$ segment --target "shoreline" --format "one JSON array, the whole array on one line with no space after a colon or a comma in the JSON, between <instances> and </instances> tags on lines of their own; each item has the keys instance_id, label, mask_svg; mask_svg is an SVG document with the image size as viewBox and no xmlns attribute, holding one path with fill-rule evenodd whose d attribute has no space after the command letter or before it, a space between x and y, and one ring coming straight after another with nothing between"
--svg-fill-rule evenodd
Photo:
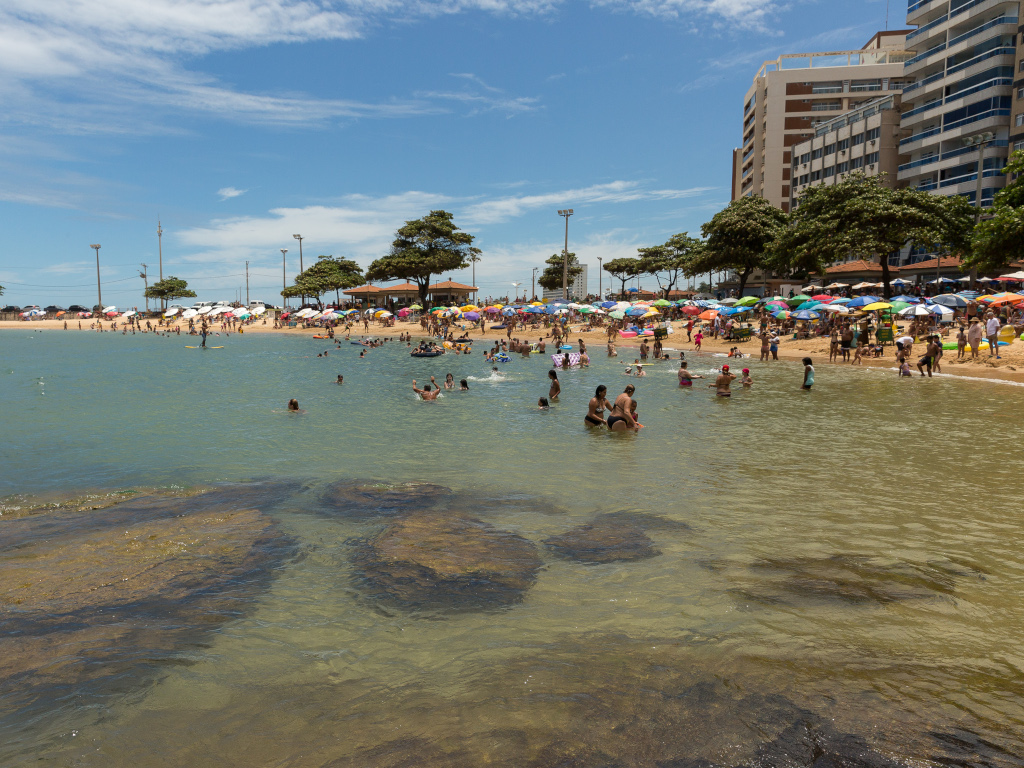
<instances>
[{"instance_id":1,"label":"shoreline","mask_svg":"<svg viewBox=\"0 0 1024 768\"><path fill-rule=\"evenodd\" d=\"M1024 340L1002 349L1002 360L989 360L986 351L980 352L978 362L957 362L955 350L947 350L943 358L943 375L955 375L960 377L1024 383ZM812 357L815 366L851 365L844 362L828 362L829 339L796 340L783 338L779 347L779 360L798 361L804 357ZM760 343L756 338L740 343L726 342L704 337L701 353L726 354L734 345L744 354L743 361L759 363ZM423 333L418 323L403 323L384 329L373 326L365 333L354 328L351 336L389 336L407 332L417 339L433 338ZM63 332L63 320L42 320L38 321L0 321L0 330L49 331ZM570 333L570 339L582 339L588 345L591 359L606 356L607 336L604 330ZM245 326L245 333L273 334L310 337L323 331L319 328L275 328L269 323ZM895 371L895 347L887 347L883 358L863 358L863 367L882 368ZM685 341L685 330L679 328L664 341L665 348L693 353L693 345ZM499 329L481 335L476 328L470 335L474 342L499 340L506 337ZM512 336L526 340L543 337L551 330L542 328L537 330L515 331ZM620 339L614 341L617 350L638 349L636 339ZM80 331L75 320L70 322L67 332L90 332L84 320ZM918 377L916 363L912 363L913 377ZM920 341L914 348L921 350ZM921 357L915 350L914 359Z\"/></svg>"}]
</instances>

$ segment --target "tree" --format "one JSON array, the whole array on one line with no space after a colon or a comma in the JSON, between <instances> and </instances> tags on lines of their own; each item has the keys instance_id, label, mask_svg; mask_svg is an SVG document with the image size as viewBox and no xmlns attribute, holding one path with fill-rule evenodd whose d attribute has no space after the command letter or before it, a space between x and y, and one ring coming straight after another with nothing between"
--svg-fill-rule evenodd
<instances>
[{"instance_id":1,"label":"tree","mask_svg":"<svg viewBox=\"0 0 1024 768\"><path fill-rule=\"evenodd\" d=\"M775 249L774 266L778 269L823 273L829 265L852 254L880 257L884 298L891 296L888 256L908 243L933 247L939 250L966 252L969 248L973 219L970 203L961 197L943 197L912 189L895 190L887 187L882 176L868 177L856 172L835 185L812 187L801 195L799 206L792 215L791 225L780 237Z\"/></svg>"},{"instance_id":2,"label":"tree","mask_svg":"<svg viewBox=\"0 0 1024 768\"><path fill-rule=\"evenodd\" d=\"M295 283L281 292L283 297L313 296L322 307L321 296L335 289L337 302L340 303L340 290L361 285L363 281L362 270L355 261L321 255L312 266L296 276Z\"/></svg>"},{"instance_id":3,"label":"tree","mask_svg":"<svg viewBox=\"0 0 1024 768\"><path fill-rule=\"evenodd\" d=\"M554 254L545 261L546 267L537 280L538 284L543 288L549 290L561 289L563 282L563 253ZM571 287L575 280L584 270L578 261L575 253L569 252L567 259L567 285Z\"/></svg>"},{"instance_id":4,"label":"tree","mask_svg":"<svg viewBox=\"0 0 1024 768\"><path fill-rule=\"evenodd\" d=\"M787 214L761 197L745 197L734 201L702 226L702 233L706 239L704 247L693 253L689 260L687 274L694 275L718 271L734 270L739 277L739 294L743 293L747 280L754 270L768 268L775 240L784 229L788 219Z\"/></svg>"},{"instance_id":5,"label":"tree","mask_svg":"<svg viewBox=\"0 0 1024 768\"><path fill-rule=\"evenodd\" d=\"M703 247L703 243L699 239L691 237L685 232L673 236L664 245L638 249L641 274L650 274L655 277L666 300L682 276L686 275L689 263Z\"/></svg>"},{"instance_id":6,"label":"tree","mask_svg":"<svg viewBox=\"0 0 1024 768\"><path fill-rule=\"evenodd\" d=\"M425 218L406 222L397 232L388 255L372 262L366 273L366 279L382 281L401 279L417 284L421 305L428 306L428 294L432 275L463 269L470 263L469 258L482 252L473 246L474 236L454 226L452 214L442 210L431 211Z\"/></svg>"},{"instance_id":7,"label":"tree","mask_svg":"<svg viewBox=\"0 0 1024 768\"><path fill-rule=\"evenodd\" d=\"M608 261L603 264L603 269L620 281L620 298L624 298L625 294L625 284L631 279L643 273L639 258L623 257Z\"/></svg>"},{"instance_id":8,"label":"tree","mask_svg":"<svg viewBox=\"0 0 1024 768\"><path fill-rule=\"evenodd\" d=\"M1024 152L1018 151L1012 154L1002 173L1012 176L1007 186L995 195L990 217L979 222L973 233L971 251L964 260L965 266L987 272L1001 271L1013 261L1024 259L1024 177Z\"/></svg>"},{"instance_id":9,"label":"tree","mask_svg":"<svg viewBox=\"0 0 1024 768\"><path fill-rule=\"evenodd\" d=\"M193 298L197 295L194 291L187 289L187 281L169 275L168 277L149 286L144 293L144 297L166 301L172 301L179 298Z\"/></svg>"}]
</instances>

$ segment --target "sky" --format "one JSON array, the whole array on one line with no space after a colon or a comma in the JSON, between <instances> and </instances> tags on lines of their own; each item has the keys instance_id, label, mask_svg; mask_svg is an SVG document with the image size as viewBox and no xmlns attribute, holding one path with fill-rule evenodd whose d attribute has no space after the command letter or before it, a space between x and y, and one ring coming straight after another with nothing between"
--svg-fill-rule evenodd
<instances>
[{"instance_id":1,"label":"sky","mask_svg":"<svg viewBox=\"0 0 1024 768\"><path fill-rule=\"evenodd\" d=\"M565 222L556 211L573 207L568 246L589 269L589 291L598 290L598 264L665 241L678 231L699 235L700 226L730 201L731 150L739 143L743 97L761 63L782 54L859 48L886 23L885 0L345 0L6 0L0 6L0 274L1 304L94 304L97 299L94 243L99 243L104 304L143 307L143 263L152 283L159 276L157 222L162 222L163 275L185 278L200 300L246 300L246 260L250 299L280 304L283 265L290 280L299 270L299 233L306 267L322 254L355 259L364 267L386 252L398 226L438 208L450 211L483 251L474 276L482 298L528 289L534 269L563 248ZM902 2L894 0L889 28L902 28ZM469 284L474 274L468 269L445 276Z\"/></svg>"}]
</instances>

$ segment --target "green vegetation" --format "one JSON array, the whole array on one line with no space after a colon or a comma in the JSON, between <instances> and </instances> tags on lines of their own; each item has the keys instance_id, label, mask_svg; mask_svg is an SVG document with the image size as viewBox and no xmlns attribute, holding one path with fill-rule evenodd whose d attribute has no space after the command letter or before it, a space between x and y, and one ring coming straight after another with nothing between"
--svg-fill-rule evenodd
<instances>
[{"instance_id":1,"label":"green vegetation","mask_svg":"<svg viewBox=\"0 0 1024 768\"><path fill-rule=\"evenodd\" d=\"M157 282L147 288L144 293L146 298L156 299L164 301L172 301L179 298L194 298L197 294L193 291L188 289L187 281L171 276L169 276L163 280Z\"/></svg>"},{"instance_id":2,"label":"green vegetation","mask_svg":"<svg viewBox=\"0 0 1024 768\"><path fill-rule=\"evenodd\" d=\"M560 289L563 284L563 254L558 252L545 261L546 267L537 280L538 284L546 290ZM567 273L567 285L571 286L575 279L583 272L583 268L579 263L575 253L570 252L568 256Z\"/></svg>"},{"instance_id":3,"label":"green vegetation","mask_svg":"<svg viewBox=\"0 0 1024 768\"><path fill-rule=\"evenodd\" d=\"M631 279L644 273L639 259L625 257L604 262L603 269L612 276L620 281L620 298L624 298L625 294L625 284Z\"/></svg>"},{"instance_id":4,"label":"green vegetation","mask_svg":"<svg viewBox=\"0 0 1024 768\"><path fill-rule=\"evenodd\" d=\"M294 284L281 291L282 296L289 298L303 296L310 296L315 298L318 304L322 304L321 297L332 290L336 292L336 300L340 305L340 291L361 285L363 281L362 270L355 261L321 255L312 266L296 276Z\"/></svg>"},{"instance_id":5,"label":"green vegetation","mask_svg":"<svg viewBox=\"0 0 1024 768\"><path fill-rule=\"evenodd\" d=\"M996 194L991 211L991 218L981 221L974 230L971 251L964 260L966 267L986 271L1001 271L1013 261L1024 259L1024 180L1020 177L1024 170L1024 152L1019 151L1012 154L1003 173L1010 175L1011 179L1005 188Z\"/></svg>"}]
</instances>

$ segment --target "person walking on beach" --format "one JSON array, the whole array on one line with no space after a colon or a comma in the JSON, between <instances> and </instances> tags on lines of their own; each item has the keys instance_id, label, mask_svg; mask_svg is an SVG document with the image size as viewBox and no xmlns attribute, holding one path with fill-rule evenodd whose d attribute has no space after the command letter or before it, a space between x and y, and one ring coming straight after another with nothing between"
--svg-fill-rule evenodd
<instances>
[{"instance_id":1,"label":"person walking on beach","mask_svg":"<svg viewBox=\"0 0 1024 768\"><path fill-rule=\"evenodd\" d=\"M716 390L716 397L731 397L731 390L730 388L732 381L737 377L731 373L729 365L724 365L716 379L715 383L707 386Z\"/></svg>"},{"instance_id":2,"label":"person walking on beach","mask_svg":"<svg viewBox=\"0 0 1024 768\"><path fill-rule=\"evenodd\" d=\"M983 337L983 330L980 322L977 317L972 317L970 323L967 334L967 341L971 349L971 358L977 360L981 341Z\"/></svg>"},{"instance_id":3,"label":"person walking on beach","mask_svg":"<svg viewBox=\"0 0 1024 768\"><path fill-rule=\"evenodd\" d=\"M932 378L932 373L933 367L936 361L937 349L941 349L936 336L929 336L927 340L926 354L918 361L917 367L922 377L925 376L924 367L927 366L927 376Z\"/></svg>"},{"instance_id":4,"label":"person walking on beach","mask_svg":"<svg viewBox=\"0 0 1024 768\"><path fill-rule=\"evenodd\" d=\"M995 356L997 360L1002 358L998 353L998 338L1001 325L999 319L994 313L990 311L986 323L986 335L990 345L989 349L990 353L990 357Z\"/></svg>"}]
</instances>

